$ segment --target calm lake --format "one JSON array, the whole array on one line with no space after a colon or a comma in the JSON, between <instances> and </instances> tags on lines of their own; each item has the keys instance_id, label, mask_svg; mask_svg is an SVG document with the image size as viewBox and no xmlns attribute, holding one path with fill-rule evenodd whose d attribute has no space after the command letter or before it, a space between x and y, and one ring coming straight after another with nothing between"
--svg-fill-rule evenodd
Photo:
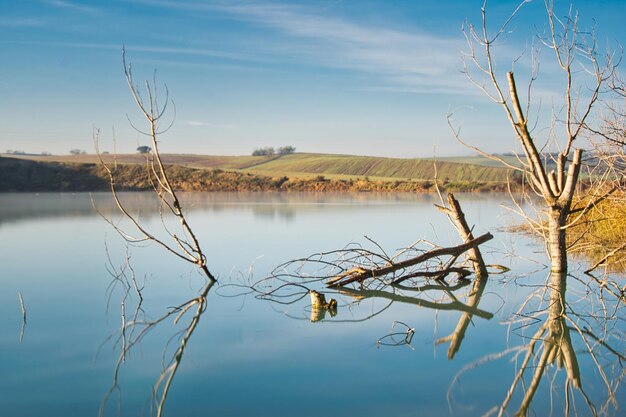
<instances>
[{"instance_id":1,"label":"calm lake","mask_svg":"<svg viewBox=\"0 0 626 417\"><path fill-rule=\"evenodd\" d=\"M219 282L209 291L206 310L190 340L165 403L164 416L465 416L497 415L527 354L519 347L528 344L545 317L535 313L549 272L542 242L505 231L517 219L501 206L509 196L497 194L457 194L475 235L490 231L495 238L480 247L487 263L507 266L510 272L491 275L475 306L467 309L473 286L449 277L446 285L425 280L420 291L404 292L405 299L380 296L360 297L314 286L338 301L336 315L313 320L310 297L297 286L285 298L257 296L246 287L269 276L273 268L289 260L342 248L352 242L375 248L365 235L391 254L422 238L445 247L463 243L449 221L433 206L439 199L431 195L375 194L183 193L183 205ZM102 413L107 416L148 416L156 413L152 389L175 351L192 313L174 323L175 314L155 326L125 355L115 382L115 372L123 342L119 337L122 324L131 320L139 301L133 290L125 299L124 288L111 275L129 261L143 296L138 321L154 320L197 295L206 282L194 268L151 243L129 247L92 206L132 233L131 225L118 214L108 193L96 194L0 194L0 365L0 416L97 416L108 392ZM618 383L624 372L616 357L606 346L623 354L625 324L610 299L600 299L581 271L585 266L574 263L567 296L571 311L571 341L580 369L582 392L567 382L567 371L549 363L533 398L529 414L538 416L575 414L624 415L626 392ZM151 194L127 193L122 197L146 227L164 237L162 220ZM523 381L514 391L504 415L515 415L535 373L537 358L532 357ZM455 334L458 349L450 360L448 351ZM18 292L22 295L27 317L25 327ZM469 320L465 330L457 332L461 318ZM596 336L583 339L575 328ZM520 310L528 295L539 294ZM177 225L165 218L165 224L173 228Z\"/></svg>"}]
</instances>

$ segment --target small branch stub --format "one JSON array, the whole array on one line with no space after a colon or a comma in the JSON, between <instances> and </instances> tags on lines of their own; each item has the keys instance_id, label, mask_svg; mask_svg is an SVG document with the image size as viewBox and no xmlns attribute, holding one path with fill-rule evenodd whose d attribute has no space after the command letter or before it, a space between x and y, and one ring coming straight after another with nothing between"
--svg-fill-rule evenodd
<instances>
[{"instance_id":1,"label":"small branch stub","mask_svg":"<svg viewBox=\"0 0 626 417\"><path fill-rule=\"evenodd\" d=\"M311 289L309 292L311 301L311 316L310 318L311 322L316 322L320 321L324 319L327 311L328 311L332 318L337 314L337 301L331 298L327 303L324 294Z\"/></svg>"}]
</instances>

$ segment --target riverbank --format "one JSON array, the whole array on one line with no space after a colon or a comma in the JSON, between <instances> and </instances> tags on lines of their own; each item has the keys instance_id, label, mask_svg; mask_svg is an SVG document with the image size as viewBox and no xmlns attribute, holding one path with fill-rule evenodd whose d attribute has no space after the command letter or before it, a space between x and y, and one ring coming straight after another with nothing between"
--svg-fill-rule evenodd
<instances>
[{"instance_id":1,"label":"riverbank","mask_svg":"<svg viewBox=\"0 0 626 417\"><path fill-rule=\"evenodd\" d=\"M340 192L350 191L373 192L435 192L434 181L409 179L388 181L371 179L365 176L357 176L346 178L328 178L322 174L305 178L285 176L271 176L245 172L225 170L217 168L209 169L192 168L178 165L168 165L167 170L172 185L176 190L189 191L317 191ZM110 189L107 173L103 167L94 163L76 163L37 161L24 159L0 157L0 192L93 191L104 191ZM115 181L119 190L138 191L150 190L152 186L143 164L119 164L115 170ZM508 185L504 182L490 181L453 181L446 179L438 183L441 189L452 191L505 191Z\"/></svg>"}]
</instances>

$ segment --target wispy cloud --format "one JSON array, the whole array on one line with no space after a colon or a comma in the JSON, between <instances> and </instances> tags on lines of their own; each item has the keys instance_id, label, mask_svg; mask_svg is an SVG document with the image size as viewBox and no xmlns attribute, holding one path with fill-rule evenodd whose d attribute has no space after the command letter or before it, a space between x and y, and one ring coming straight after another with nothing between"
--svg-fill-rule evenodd
<instances>
[{"instance_id":1,"label":"wispy cloud","mask_svg":"<svg viewBox=\"0 0 626 417\"><path fill-rule=\"evenodd\" d=\"M247 54L238 53L211 49L196 48L176 47L154 47L139 45L128 45L127 48L129 51L148 52L161 53L178 54L200 56L220 58L223 58L231 60L248 61L252 60L254 61L258 61L259 57L253 57Z\"/></svg>"},{"instance_id":2,"label":"wispy cloud","mask_svg":"<svg viewBox=\"0 0 626 417\"><path fill-rule=\"evenodd\" d=\"M82 4L79 4L72 2L64 0L45 0L45 3L51 6L58 8L76 11L77 12L91 14L97 14L101 13L101 9L95 7Z\"/></svg>"},{"instance_id":3,"label":"wispy cloud","mask_svg":"<svg viewBox=\"0 0 626 417\"><path fill-rule=\"evenodd\" d=\"M199 56L221 58L237 61L262 61L262 58L245 54L210 49L179 47L159 47L131 44L124 45L120 44L108 43L72 42L48 41L12 41L12 43L21 44L42 45L66 48L94 49L111 50L116 50L121 51L123 46L130 52L144 52L160 54L173 54Z\"/></svg>"},{"instance_id":4,"label":"wispy cloud","mask_svg":"<svg viewBox=\"0 0 626 417\"><path fill-rule=\"evenodd\" d=\"M46 20L39 18L18 18L4 17L0 17L0 27L12 28L29 27L41 27L46 25Z\"/></svg>"},{"instance_id":5,"label":"wispy cloud","mask_svg":"<svg viewBox=\"0 0 626 417\"><path fill-rule=\"evenodd\" d=\"M375 77L380 81L399 90L428 92L457 90L467 88L467 83L459 73L461 51L464 47L462 36L451 38L423 32L416 29L400 30L383 25L364 24L355 20L329 15L327 10L279 3L265 3L217 2L213 3L175 2L164 0L134 0L152 6L214 14L218 12L274 31L283 37L274 47L291 56L296 56L312 64L357 71Z\"/></svg>"}]
</instances>

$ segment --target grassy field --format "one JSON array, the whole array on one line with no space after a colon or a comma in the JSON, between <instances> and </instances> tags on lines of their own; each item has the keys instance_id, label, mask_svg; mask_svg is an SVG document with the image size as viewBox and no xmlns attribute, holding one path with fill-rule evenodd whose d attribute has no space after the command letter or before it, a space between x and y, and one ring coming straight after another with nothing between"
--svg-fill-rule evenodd
<instances>
[{"instance_id":1,"label":"grassy field","mask_svg":"<svg viewBox=\"0 0 626 417\"><path fill-rule=\"evenodd\" d=\"M430 159L408 159L345 155L297 153L279 156L225 156L170 154L162 154L165 163L191 168L206 169L220 169L232 171L247 172L271 177L312 178L320 175L333 179L357 179L367 177L374 180L432 181L435 177L435 162ZM436 163L437 176L440 181L461 182L506 182L509 171L501 167L489 166L493 162L483 157L439 158ZM21 156L5 155L18 158L46 162L79 163L97 163L99 159L94 155L39 156L35 155L25 155ZM116 155L117 162L123 164L135 164L144 162L146 157L136 154ZM104 155L104 160L110 163L113 159L112 155Z\"/></svg>"},{"instance_id":2,"label":"grassy field","mask_svg":"<svg viewBox=\"0 0 626 417\"><path fill-rule=\"evenodd\" d=\"M281 157L258 165L248 169L255 172L268 175L279 172L295 175L302 173L324 175L334 175L391 179L414 180L433 180L435 176L435 164L433 160L423 159L407 159L341 155L313 154L294 154ZM437 175L440 180L463 181L501 182L506 181L507 170L500 168L453 162L437 161Z\"/></svg>"},{"instance_id":3,"label":"grassy field","mask_svg":"<svg viewBox=\"0 0 626 417\"><path fill-rule=\"evenodd\" d=\"M475 155L473 156L451 157L444 157L436 158L440 161L445 162L451 162L467 164L486 166L495 167L500 167L502 166L500 162L486 157L481 155ZM519 166L520 164L518 158L512 155L499 155L498 157L507 163L513 166Z\"/></svg>"}]
</instances>

